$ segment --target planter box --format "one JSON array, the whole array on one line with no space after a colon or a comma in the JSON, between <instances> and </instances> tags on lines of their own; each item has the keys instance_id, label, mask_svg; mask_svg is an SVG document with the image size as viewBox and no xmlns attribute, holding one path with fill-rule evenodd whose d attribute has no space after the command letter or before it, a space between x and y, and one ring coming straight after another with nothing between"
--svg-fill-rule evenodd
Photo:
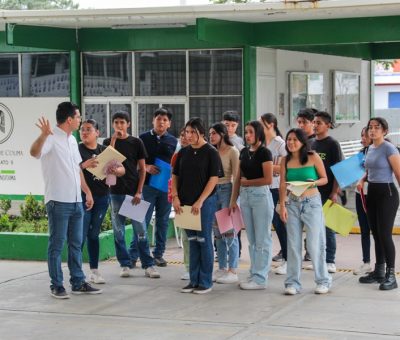
<instances>
[{"instance_id":1,"label":"planter box","mask_svg":"<svg viewBox=\"0 0 400 340\"><path fill-rule=\"evenodd\" d=\"M2 232L0 235L0 259L21 260L47 260L48 234L38 233L22 233ZM105 260L115 256L115 252L113 230L108 230L110 231L103 232L99 235L100 245L100 249L99 260ZM128 247L132 239L132 226L126 226L125 239ZM174 233L173 221L170 220L167 236L169 238L175 236ZM87 263L88 259L86 244L83 251L83 261ZM150 225L148 229L148 234L149 242L152 243L152 226ZM66 246L64 246L62 257L63 262L67 260Z\"/></svg>"}]
</instances>

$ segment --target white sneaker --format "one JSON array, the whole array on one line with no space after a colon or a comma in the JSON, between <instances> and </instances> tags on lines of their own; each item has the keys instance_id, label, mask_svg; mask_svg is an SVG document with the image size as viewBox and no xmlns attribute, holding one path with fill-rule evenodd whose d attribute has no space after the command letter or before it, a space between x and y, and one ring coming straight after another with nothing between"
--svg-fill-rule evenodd
<instances>
[{"instance_id":1,"label":"white sneaker","mask_svg":"<svg viewBox=\"0 0 400 340\"><path fill-rule=\"evenodd\" d=\"M314 268L313 269L313 264L307 264L309 265L305 265L304 264L303 269L308 270L313 270Z\"/></svg>"},{"instance_id":2,"label":"white sneaker","mask_svg":"<svg viewBox=\"0 0 400 340\"><path fill-rule=\"evenodd\" d=\"M353 274L356 275L360 275L367 274L373 271L373 268L371 267L369 262L367 263L363 263L358 269L354 269Z\"/></svg>"},{"instance_id":3,"label":"white sneaker","mask_svg":"<svg viewBox=\"0 0 400 340\"><path fill-rule=\"evenodd\" d=\"M101 276L100 272L96 269L92 269L90 274L89 275L89 281L96 284L103 284L105 283L105 279Z\"/></svg>"},{"instance_id":4,"label":"white sneaker","mask_svg":"<svg viewBox=\"0 0 400 340\"><path fill-rule=\"evenodd\" d=\"M287 286L284 291L284 294L287 295L296 295L298 292L295 287L291 286Z\"/></svg>"},{"instance_id":5,"label":"white sneaker","mask_svg":"<svg viewBox=\"0 0 400 340\"><path fill-rule=\"evenodd\" d=\"M218 283L223 284L227 284L236 283L239 281L238 276L237 274L230 271L229 270L226 274L221 277L220 277L215 281Z\"/></svg>"},{"instance_id":6,"label":"white sneaker","mask_svg":"<svg viewBox=\"0 0 400 340\"><path fill-rule=\"evenodd\" d=\"M329 273L336 273L337 270L335 264L333 263L327 263L327 268Z\"/></svg>"},{"instance_id":7,"label":"white sneaker","mask_svg":"<svg viewBox=\"0 0 400 340\"><path fill-rule=\"evenodd\" d=\"M222 269L219 269L215 271L214 272L212 276L212 281L215 282L220 278L226 274L226 270Z\"/></svg>"},{"instance_id":8,"label":"white sneaker","mask_svg":"<svg viewBox=\"0 0 400 340\"><path fill-rule=\"evenodd\" d=\"M287 262L284 260L283 260L281 265L275 269L275 274L280 275L286 275L287 273Z\"/></svg>"},{"instance_id":9,"label":"white sneaker","mask_svg":"<svg viewBox=\"0 0 400 340\"><path fill-rule=\"evenodd\" d=\"M257 283L253 281L248 281L250 282L241 282L240 285L239 285L242 290L261 290L266 288L266 286L264 285L257 284Z\"/></svg>"},{"instance_id":10,"label":"white sneaker","mask_svg":"<svg viewBox=\"0 0 400 340\"><path fill-rule=\"evenodd\" d=\"M154 266L152 266L145 269L145 276L151 278L160 278L160 273L156 270Z\"/></svg>"},{"instance_id":11,"label":"white sneaker","mask_svg":"<svg viewBox=\"0 0 400 340\"><path fill-rule=\"evenodd\" d=\"M120 277L124 277L125 278L130 276L130 268L128 267L121 267L120 276Z\"/></svg>"},{"instance_id":12,"label":"white sneaker","mask_svg":"<svg viewBox=\"0 0 400 340\"><path fill-rule=\"evenodd\" d=\"M329 292L329 288L327 286L319 284L319 285L316 286L315 291L314 289L315 294L325 294Z\"/></svg>"},{"instance_id":13,"label":"white sneaker","mask_svg":"<svg viewBox=\"0 0 400 340\"><path fill-rule=\"evenodd\" d=\"M189 272L186 272L182 274L180 278L182 279L180 280L190 280L190 276Z\"/></svg>"}]
</instances>

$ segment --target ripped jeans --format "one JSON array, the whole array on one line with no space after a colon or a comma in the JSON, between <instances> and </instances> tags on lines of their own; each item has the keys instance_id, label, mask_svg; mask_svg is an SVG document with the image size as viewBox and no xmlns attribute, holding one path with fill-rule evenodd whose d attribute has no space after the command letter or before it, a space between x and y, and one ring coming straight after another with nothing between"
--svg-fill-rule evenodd
<instances>
[{"instance_id":1,"label":"ripped jeans","mask_svg":"<svg viewBox=\"0 0 400 340\"><path fill-rule=\"evenodd\" d=\"M272 196L268 186L251 186L240 188L240 205L246 229L249 246L249 252L251 264L250 267L250 276L251 280L260 285L266 285L268 280L268 273L270 269L272 257L272 238L271 229L274 207Z\"/></svg>"},{"instance_id":2,"label":"ripped jeans","mask_svg":"<svg viewBox=\"0 0 400 340\"><path fill-rule=\"evenodd\" d=\"M125 242L125 223L126 217L121 215L118 213L126 195L119 195L111 194L111 215L114 234L114 240L117 259L121 267L127 267L132 268L132 263L130 255ZM138 236L138 245L139 255L143 270L154 265L154 259L150 256L150 252L145 222L142 223L132 220L132 226L135 232Z\"/></svg>"},{"instance_id":3,"label":"ripped jeans","mask_svg":"<svg viewBox=\"0 0 400 340\"><path fill-rule=\"evenodd\" d=\"M208 197L203 203L201 210L201 222L202 230L200 231L191 230L187 229L186 231L190 246L189 270L190 277L190 283L194 286L200 286L206 288L210 288L212 285L212 277L214 257L214 253L212 235L212 228L216 207L216 194Z\"/></svg>"}]
</instances>

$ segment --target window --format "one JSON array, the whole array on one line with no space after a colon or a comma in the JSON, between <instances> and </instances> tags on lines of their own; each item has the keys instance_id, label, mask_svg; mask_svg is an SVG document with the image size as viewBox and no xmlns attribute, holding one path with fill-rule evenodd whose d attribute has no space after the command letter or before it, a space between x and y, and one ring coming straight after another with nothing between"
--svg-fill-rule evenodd
<instances>
[{"instance_id":1,"label":"window","mask_svg":"<svg viewBox=\"0 0 400 340\"><path fill-rule=\"evenodd\" d=\"M83 53L83 96L132 96L132 53L111 53Z\"/></svg>"},{"instance_id":2,"label":"window","mask_svg":"<svg viewBox=\"0 0 400 340\"><path fill-rule=\"evenodd\" d=\"M190 84L189 95L242 95L242 50L202 50L200 51L189 51L189 80Z\"/></svg>"},{"instance_id":3,"label":"window","mask_svg":"<svg viewBox=\"0 0 400 340\"><path fill-rule=\"evenodd\" d=\"M389 92L388 97L388 108L400 108L400 92Z\"/></svg>"},{"instance_id":4,"label":"window","mask_svg":"<svg viewBox=\"0 0 400 340\"><path fill-rule=\"evenodd\" d=\"M18 54L1 54L0 57L0 97L19 97L19 81L18 58Z\"/></svg>"},{"instance_id":5,"label":"window","mask_svg":"<svg viewBox=\"0 0 400 340\"><path fill-rule=\"evenodd\" d=\"M185 51L161 51L159 52L153 51L141 52L135 53L135 92L137 96L182 96L186 95L186 55Z\"/></svg>"},{"instance_id":6,"label":"window","mask_svg":"<svg viewBox=\"0 0 400 340\"><path fill-rule=\"evenodd\" d=\"M335 122L340 123L351 123L360 121L360 74L349 72L333 71L333 109Z\"/></svg>"},{"instance_id":7,"label":"window","mask_svg":"<svg viewBox=\"0 0 400 340\"><path fill-rule=\"evenodd\" d=\"M25 97L68 97L70 93L69 59L69 54L65 53L50 53L48 54L22 54L22 95Z\"/></svg>"}]
</instances>

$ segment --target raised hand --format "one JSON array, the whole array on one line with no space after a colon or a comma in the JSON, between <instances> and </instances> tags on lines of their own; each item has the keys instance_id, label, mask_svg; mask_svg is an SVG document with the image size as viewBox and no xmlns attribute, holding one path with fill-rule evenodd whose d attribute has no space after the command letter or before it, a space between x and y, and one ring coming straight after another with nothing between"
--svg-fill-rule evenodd
<instances>
[{"instance_id":1,"label":"raised hand","mask_svg":"<svg viewBox=\"0 0 400 340\"><path fill-rule=\"evenodd\" d=\"M50 125L49 120L43 117L39 118L39 123L35 123L35 124L41 131L43 136L47 136L46 137L53 134L53 132Z\"/></svg>"}]
</instances>

